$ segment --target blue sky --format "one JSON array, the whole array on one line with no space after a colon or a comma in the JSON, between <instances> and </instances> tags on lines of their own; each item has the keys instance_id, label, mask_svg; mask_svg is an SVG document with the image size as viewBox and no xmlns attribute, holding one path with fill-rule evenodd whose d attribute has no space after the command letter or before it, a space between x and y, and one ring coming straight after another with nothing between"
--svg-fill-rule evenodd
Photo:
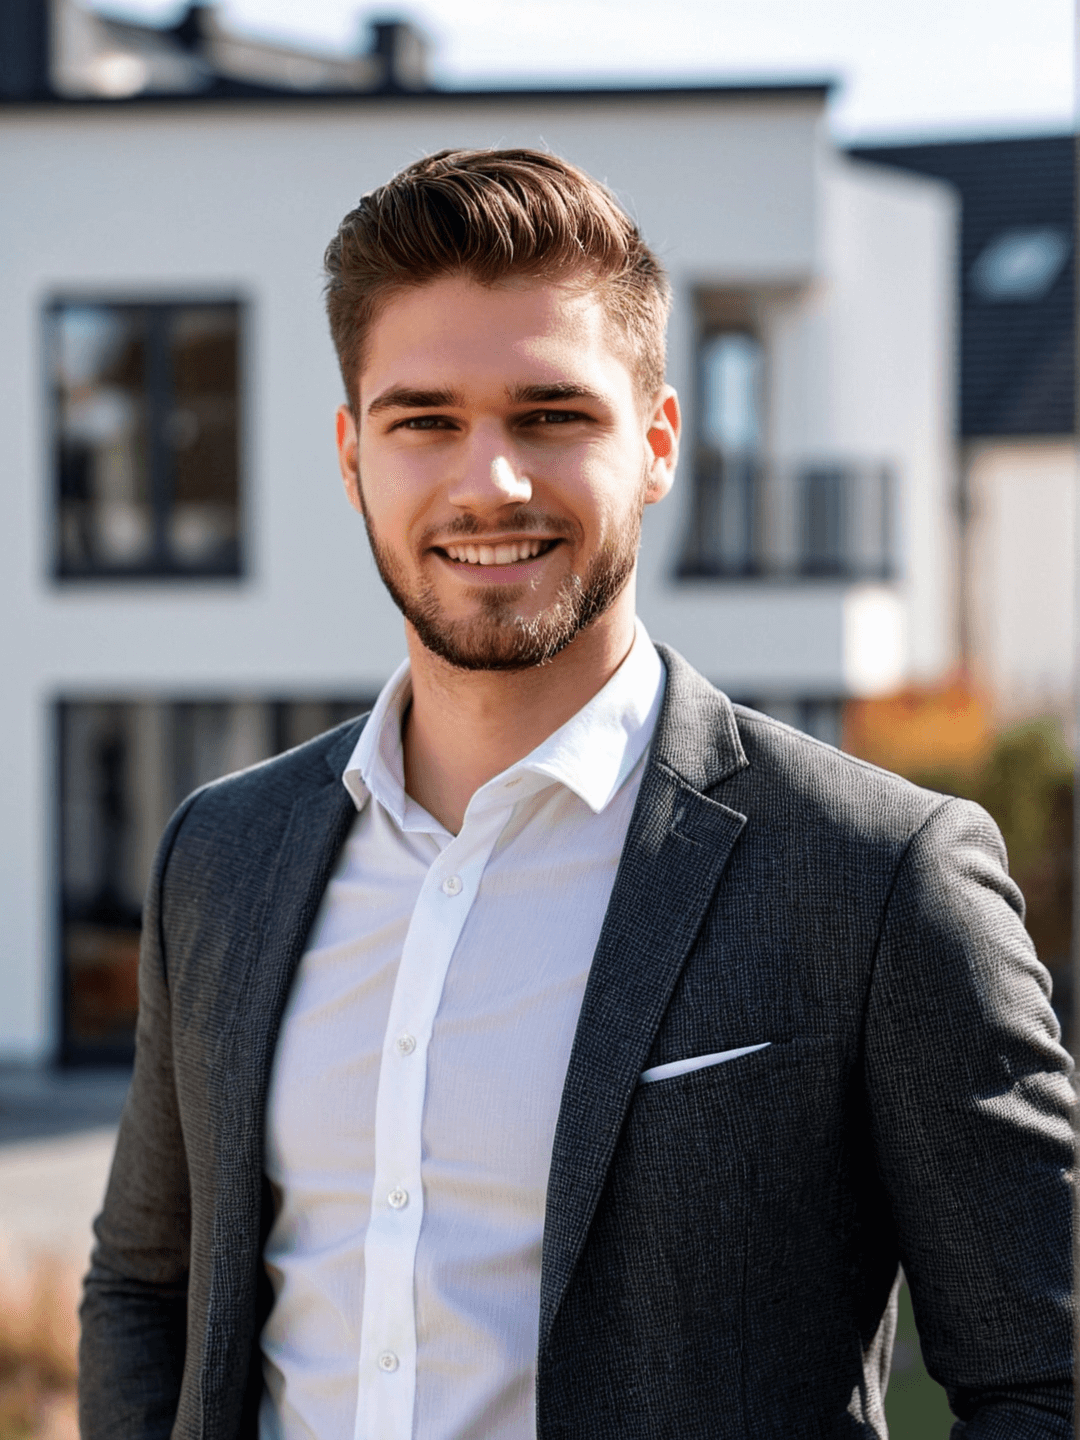
<instances>
[{"instance_id":1,"label":"blue sky","mask_svg":"<svg viewBox=\"0 0 1080 1440\"><path fill-rule=\"evenodd\" d=\"M842 83L833 103L833 127L841 138L1023 133L1068 127L1075 111L1073 0L754 0L483 0L419 0L399 7L425 29L434 41L434 70L441 84L468 85L709 80L835 76ZM231 28L320 48L347 49L358 45L367 18L395 11L393 3L366 13L347 0L226 0L221 8ZM96 0L96 9L166 21L179 13L175 0Z\"/></svg>"}]
</instances>

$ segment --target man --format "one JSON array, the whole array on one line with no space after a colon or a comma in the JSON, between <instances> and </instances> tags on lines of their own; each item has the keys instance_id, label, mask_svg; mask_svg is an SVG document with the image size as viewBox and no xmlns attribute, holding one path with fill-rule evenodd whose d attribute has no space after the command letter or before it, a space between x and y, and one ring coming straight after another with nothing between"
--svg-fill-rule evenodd
<instances>
[{"instance_id":1,"label":"man","mask_svg":"<svg viewBox=\"0 0 1080 1440\"><path fill-rule=\"evenodd\" d=\"M349 399L336 416L342 476L405 624L409 656L368 717L189 798L169 825L155 865L145 918L137 1060L83 1306L82 1425L85 1436L396 1440L881 1436L899 1263L909 1279L925 1355L969 1438L1069 1436L1069 1070L995 828L977 807L924 792L729 702L635 624L634 575L642 511L671 487L679 440L679 404L663 378L667 286L659 265L606 190L554 156L511 151L446 153L412 165L347 216L327 254L329 314Z\"/></svg>"}]
</instances>

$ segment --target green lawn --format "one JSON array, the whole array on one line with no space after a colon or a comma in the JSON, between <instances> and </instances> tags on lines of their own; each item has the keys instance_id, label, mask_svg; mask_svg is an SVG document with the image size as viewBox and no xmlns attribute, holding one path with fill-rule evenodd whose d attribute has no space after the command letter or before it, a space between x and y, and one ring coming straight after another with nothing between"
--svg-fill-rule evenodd
<instances>
[{"instance_id":1,"label":"green lawn","mask_svg":"<svg viewBox=\"0 0 1080 1440\"><path fill-rule=\"evenodd\" d=\"M901 1287L897 1340L885 1407L891 1440L947 1440L953 1420L943 1389L929 1377L922 1363L909 1293L905 1284Z\"/></svg>"}]
</instances>

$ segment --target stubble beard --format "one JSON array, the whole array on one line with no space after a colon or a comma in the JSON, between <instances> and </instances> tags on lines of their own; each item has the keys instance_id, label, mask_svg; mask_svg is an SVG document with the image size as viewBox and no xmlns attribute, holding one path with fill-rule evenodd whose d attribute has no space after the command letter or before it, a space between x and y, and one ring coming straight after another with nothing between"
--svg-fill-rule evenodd
<instances>
[{"instance_id":1,"label":"stubble beard","mask_svg":"<svg viewBox=\"0 0 1080 1440\"><path fill-rule=\"evenodd\" d=\"M475 591L480 613L466 620L448 620L430 583L410 588L401 566L375 532L365 507L363 515L375 564L389 594L426 649L457 668L469 671L517 671L547 664L615 603L633 573L640 543L641 507L637 507L619 533L594 557L583 576L571 572L562 582L553 602L529 620L517 613L517 605L528 592L528 585L495 588L479 587ZM529 526L514 516L516 534Z\"/></svg>"}]
</instances>

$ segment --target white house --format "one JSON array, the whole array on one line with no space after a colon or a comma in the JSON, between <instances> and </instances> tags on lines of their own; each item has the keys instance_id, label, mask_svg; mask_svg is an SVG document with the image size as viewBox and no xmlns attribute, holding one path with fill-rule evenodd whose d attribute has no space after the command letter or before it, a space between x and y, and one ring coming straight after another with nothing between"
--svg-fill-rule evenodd
<instances>
[{"instance_id":1,"label":"white house","mask_svg":"<svg viewBox=\"0 0 1080 1440\"><path fill-rule=\"evenodd\" d=\"M646 516L639 607L649 628L727 690L835 739L841 701L942 672L955 660L951 548L954 202L946 185L839 155L827 136L825 84L470 94L418 88L417 68L395 71L401 35L382 36L383 69L358 66L350 88L288 88L223 74L187 36L188 89L167 66L124 67L122 26L108 39L115 62L60 92L41 81L41 35L23 35L29 81L0 72L0 304L0 411L7 506L0 580L6 705L0 710L0 1057L114 1059L129 1050L139 903L152 847L169 810L190 786L313 733L372 697L402 655L402 632L338 482L331 422L341 391L320 302L320 260L327 240L359 195L420 154L447 146L546 145L611 183L668 265L675 290L669 376L684 398L688 437L676 492Z\"/></svg>"}]
</instances>

